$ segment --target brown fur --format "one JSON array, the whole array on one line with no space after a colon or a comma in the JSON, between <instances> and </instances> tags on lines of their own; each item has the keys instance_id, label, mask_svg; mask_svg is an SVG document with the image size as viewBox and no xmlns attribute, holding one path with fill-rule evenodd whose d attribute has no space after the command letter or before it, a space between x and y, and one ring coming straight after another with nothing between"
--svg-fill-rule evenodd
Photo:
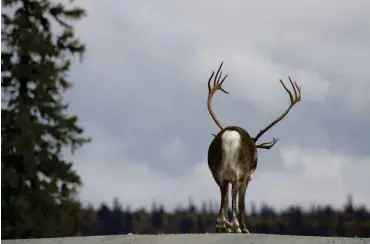
<instances>
[{"instance_id":1,"label":"brown fur","mask_svg":"<svg viewBox=\"0 0 370 244\"><path fill-rule=\"evenodd\" d=\"M219 215L226 218L222 220L226 223L224 227L218 227L215 231L220 232L230 231L227 229L233 226L227 222L228 196L228 187L229 183L232 183L232 205L233 215L235 215L236 207L236 196L239 192L239 208L240 212L239 217L239 222L241 229L241 231L247 233L248 231L245 224L245 193L250 180L250 176L255 170L257 166L257 149L254 141L246 130L237 126L228 126L220 131L211 142L208 151L208 165L213 176L221 191L221 202ZM222 136L224 132L229 130L237 131L241 137L241 150L239 156L239 160L238 164L242 164L243 172L244 177L237 182L229 182L221 178L219 173L221 169L223 160L221 144L222 144ZM235 225L234 229L239 227Z\"/></svg>"},{"instance_id":2,"label":"brown fur","mask_svg":"<svg viewBox=\"0 0 370 244\"><path fill-rule=\"evenodd\" d=\"M244 165L245 171L255 171L257 164L257 158L255 157L257 153L257 149L255 143L246 130L240 127L236 126L228 126L220 131L212 141L209 147L208 152L208 164L211 171L214 177L216 182L218 183L222 180L218 178L216 173L218 172L221 166L222 160L222 154L221 145L222 141L221 138L224 132L228 130L232 130L236 131L240 134L242 143L241 147L242 147L241 153L239 155L239 163Z\"/></svg>"},{"instance_id":3,"label":"brown fur","mask_svg":"<svg viewBox=\"0 0 370 244\"><path fill-rule=\"evenodd\" d=\"M208 81L208 90L209 90L207 102L208 109L211 116L217 125L221 130L215 136L210 145L208 151L208 165L213 176L220 189L220 193L221 197L219 214L216 226L216 232L239 232L250 233L245 225L245 196L248 185L252 178L252 174L256 170L258 158L257 148L268 149L272 148L278 140L274 138L272 142L268 142L257 144L256 143L263 134L284 118L295 104L301 100L301 88L289 78L291 84L294 92L294 96L287 88L281 79L280 82L289 95L291 104L285 111L285 112L263 129L253 139L246 130L238 126L233 126L223 127L213 111L211 106L213 96L218 89L228 95L228 92L221 87L227 76L226 74L221 80L222 74L221 69L223 62L222 62L214 78L212 87L211 82L214 72L213 71ZM237 161L239 176L241 171L242 177L231 181L229 177L225 177L222 172L224 165L222 143L222 136L225 132L230 130L238 132L241 140L241 144L239 150L239 157ZM228 187L230 183L232 186L232 224L227 220L228 200ZM236 214L236 200L238 194L239 196L239 209L240 213L238 218Z\"/></svg>"}]
</instances>

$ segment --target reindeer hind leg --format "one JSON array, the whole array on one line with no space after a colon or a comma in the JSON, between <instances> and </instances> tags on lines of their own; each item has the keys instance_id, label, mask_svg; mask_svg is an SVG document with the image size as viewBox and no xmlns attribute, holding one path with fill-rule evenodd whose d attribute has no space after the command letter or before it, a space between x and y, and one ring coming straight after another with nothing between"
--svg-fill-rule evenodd
<instances>
[{"instance_id":1,"label":"reindeer hind leg","mask_svg":"<svg viewBox=\"0 0 370 244\"><path fill-rule=\"evenodd\" d=\"M227 211L228 203L228 182L226 181L224 181L220 184L219 184L221 196L220 206L219 215L216 221L216 232L219 233L226 233L230 232L230 229L231 225L225 216L225 208Z\"/></svg>"},{"instance_id":2,"label":"reindeer hind leg","mask_svg":"<svg viewBox=\"0 0 370 244\"><path fill-rule=\"evenodd\" d=\"M246 191L248 186L249 180L250 182L249 177L244 183L239 186L239 221L242 233L249 233L249 231L246 226L245 223L245 199Z\"/></svg>"},{"instance_id":3,"label":"reindeer hind leg","mask_svg":"<svg viewBox=\"0 0 370 244\"><path fill-rule=\"evenodd\" d=\"M241 231L239 223L236 212L237 210L236 205L236 201L238 193L237 181L236 183L236 181L232 183L232 224L232 231L236 233L241 233Z\"/></svg>"}]
</instances>

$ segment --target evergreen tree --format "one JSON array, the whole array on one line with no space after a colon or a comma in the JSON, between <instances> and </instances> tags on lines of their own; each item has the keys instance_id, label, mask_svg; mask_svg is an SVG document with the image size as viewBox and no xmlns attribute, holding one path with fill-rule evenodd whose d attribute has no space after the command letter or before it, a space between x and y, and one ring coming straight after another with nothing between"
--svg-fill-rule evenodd
<instances>
[{"instance_id":1,"label":"evergreen tree","mask_svg":"<svg viewBox=\"0 0 370 244\"><path fill-rule=\"evenodd\" d=\"M73 152L91 139L83 137L83 129L77 125L77 117L68 115L67 111L68 105L62 99L62 95L71 85L67 78L67 74L71 61L70 57L76 54L80 55L84 53L85 47L75 36L71 22L81 19L85 14L83 9L74 7L68 8L67 4L63 4L59 1L45 0L2 0L2 108L1 115L2 151L1 155L2 169L2 239L48 237L71 235L80 209L79 204L74 198L77 189L81 183L80 178L72 167L72 162L66 161L62 155L62 151L69 146Z\"/></svg>"}]
</instances>

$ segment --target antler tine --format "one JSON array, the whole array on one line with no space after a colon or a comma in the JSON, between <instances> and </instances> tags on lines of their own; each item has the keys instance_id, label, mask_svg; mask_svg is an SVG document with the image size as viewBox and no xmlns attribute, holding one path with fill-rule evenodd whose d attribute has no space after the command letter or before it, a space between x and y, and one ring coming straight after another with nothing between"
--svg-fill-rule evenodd
<instances>
[{"instance_id":1,"label":"antler tine","mask_svg":"<svg viewBox=\"0 0 370 244\"><path fill-rule=\"evenodd\" d=\"M224 61L222 61L216 73L214 81L214 86L217 84L222 74L221 67L222 69L223 62ZM220 72L220 77L219 75Z\"/></svg>"},{"instance_id":2,"label":"antler tine","mask_svg":"<svg viewBox=\"0 0 370 244\"><path fill-rule=\"evenodd\" d=\"M211 116L219 128L222 129L224 128L217 118L212 109L211 105L213 96L217 90L220 90L226 94L228 94L228 92L223 89L222 86L223 82L224 82L228 75L226 74L222 79L222 73L221 69L223 64L223 61L222 61L215 75L215 77L214 75L214 70L212 73L208 81L208 90L209 90L207 102L208 109ZM211 84L210 84L213 77L214 77L214 78L213 82L213 86L211 88Z\"/></svg>"},{"instance_id":3,"label":"antler tine","mask_svg":"<svg viewBox=\"0 0 370 244\"><path fill-rule=\"evenodd\" d=\"M293 106L301 100L301 87L297 85L297 84L295 81L293 82L290 77L288 77L291 84L293 88L294 96L294 98L292 92L288 89L282 80L280 78L280 82L285 90L288 94L290 98L290 105L283 114L268 125L267 127L260 131L254 139L255 142L266 132L271 128L285 117L289 112ZM262 147L260 148L264 148L266 147ZM259 144L262 145L264 144Z\"/></svg>"},{"instance_id":4,"label":"antler tine","mask_svg":"<svg viewBox=\"0 0 370 244\"><path fill-rule=\"evenodd\" d=\"M273 137L273 141L271 142L267 142L256 145L257 148L267 149L271 149L279 140L279 138L277 138Z\"/></svg>"},{"instance_id":5,"label":"antler tine","mask_svg":"<svg viewBox=\"0 0 370 244\"><path fill-rule=\"evenodd\" d=\"M222 73L221 69L223 64L224 64L224 62L223 60L218 68L218 70L217 70L215 78L213 82L213 86L214 84L215 86L220 79L221 75L219 77L218 75L220 72L220 70L222 75Z\"/></svg>"},{"instance_id":6,"label":"antler tine","mask_svg":"<svg viewBox=\"0 0 370 244\"><path fill-rule=\"evenodd\" d=\"M291 79L289 75L288 77L290 82L292 87L293 87L293 91L294 91L295 98L297 98L297 91L295 85L294 85L292 80Z\"/></svg>"},{"instance_id":7,"label":"antler tine","mask_svg":"<svg viewBox=\"0 0 370 244\"><path fill-rule=\"evenodd\" d=\"M280 82L285 90L289 95L290 99L290 101L292 104L294 99L292 94L290 90L285 86L284 82L280 79Z\"/></svg>"},{"instance_id":8,"label":"antler tine","mask_svg":"<svg viewBox=\"0 0 370 244\"><path fill-rule=\"evenodd\" d=\"M294 81L295 86L298 91L298 94L296 98L296 99L298 103L301 99L301 87L297 85L298 84Z\"/></svg>"},{"instance_id":9,"label":"antler tine","mask_svg":"<svg viewBox=\"0 0 370 244\"><path fill-rule=\"evenodd\" d=\"M212 73L208 81L208 89L210 93L211 91L211 87L210 83L214 74L214 71L212 71Z\"/></svg>"}]
</instances>

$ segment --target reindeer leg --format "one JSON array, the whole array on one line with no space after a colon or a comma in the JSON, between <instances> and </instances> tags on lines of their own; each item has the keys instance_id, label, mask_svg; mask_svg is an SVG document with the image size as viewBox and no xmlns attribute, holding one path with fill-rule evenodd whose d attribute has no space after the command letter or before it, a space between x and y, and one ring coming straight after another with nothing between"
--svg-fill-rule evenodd
<instances>
[{"instance_id":1,"label":"reindeer leg","mask_svg":"<svg viewBox=\"0 0 370 244\"><path fill-rule=\"evenodd\" d=\"M225 201L224 205L224 209L223 209L226 222L225 223L227 228L226 232L231 232L231 229L232 225L228 220L228 215L229 217L228 211L229 207L228 209L229 203L229 183L227 182Z\"/></svg>"},{"instance_id":2,"label":"reindeer leg","mask_svg":"<svg viewBox=\"0 0 370 244\"><path fill-rule=\"evenodd\" d=\"M242 232L245 233L249 233L249 232L245 224L245 196L246 192L250 179L248 178L244 183L239 186L239 221L241 229Z\"/></svg>"},{"instance_id":3,"label":"reindeer leg","mask_svg":"<svg viewBox=\"0 0 370 244\"><path fill-rule=\"evenodd\" d=\"M236 211L236 200L238 191L237 190L237 182L233 182L232 185L232 220L232 231L236 233L241 233L241 231L237 216Z\"/></svg>"},{"instance_id":4,"label":"reindeer leg","mask_svg":"<svg viewBox=\"0 0 370 244\"><path fill-rule=\"evenodd\" d=\"M231 224L230 224L225 216L225 209L227 209L228 201L228 182L224 181L219 185L220 187L221 197L220 206L219 215L216 221L216 232L219 233L226 232L230 232L230 228Z\"/></svg>"}]
</instances>

